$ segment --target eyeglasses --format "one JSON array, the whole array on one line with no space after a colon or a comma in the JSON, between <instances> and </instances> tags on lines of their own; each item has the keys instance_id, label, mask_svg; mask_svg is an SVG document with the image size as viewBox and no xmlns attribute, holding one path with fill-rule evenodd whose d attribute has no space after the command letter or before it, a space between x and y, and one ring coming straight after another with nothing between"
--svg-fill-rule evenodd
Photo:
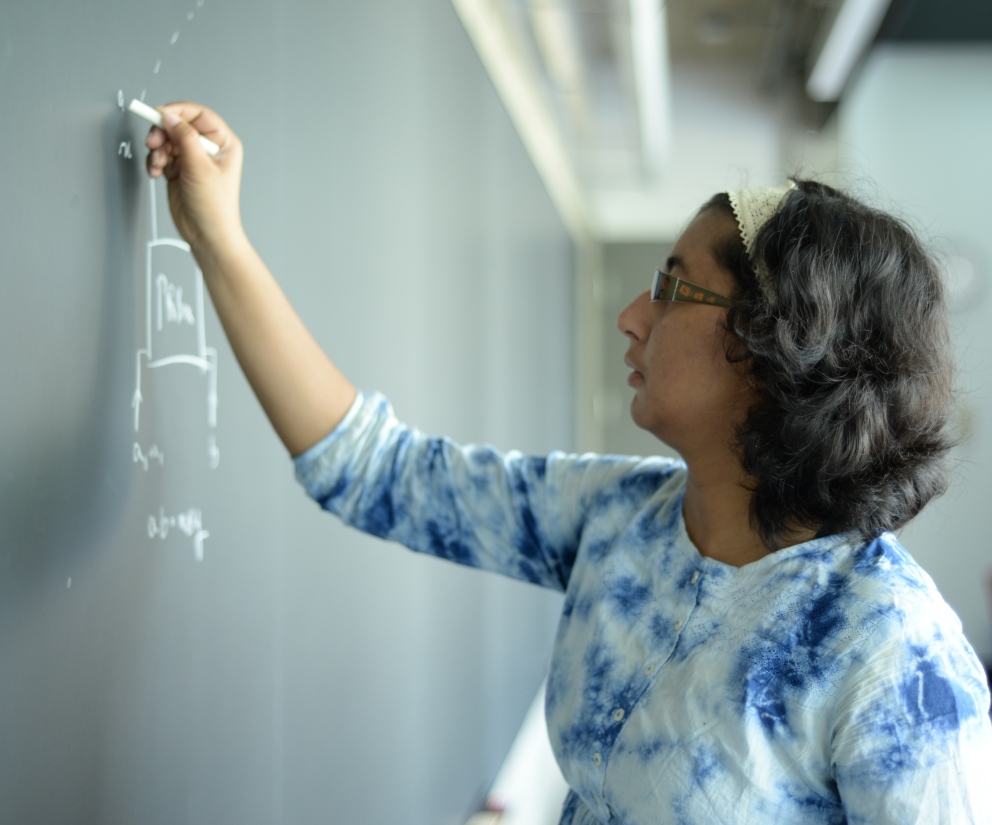
<instances>
[{"instance_id":1,"label":"eyeglasses","mask_svg":"<svg viewBox=\"0 0 992 825\"><path fill-rule=\"evenodd\" d=\"M734 306L734 300L659 270L654 273L650 294L650 301L686 302L727 307Z\"/></svg>"}]
</instances>

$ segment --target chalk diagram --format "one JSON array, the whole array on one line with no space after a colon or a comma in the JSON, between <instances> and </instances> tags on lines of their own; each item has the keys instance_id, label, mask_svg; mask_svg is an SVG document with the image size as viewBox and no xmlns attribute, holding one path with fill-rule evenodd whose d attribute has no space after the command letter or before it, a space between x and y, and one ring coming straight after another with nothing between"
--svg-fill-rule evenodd
<instances>
[{"instance_id":1,"label":"chalk diagram","mask_svg":"<svg viewBox=\"0 0 992 825\"><path fill-rule=\"evenodd\" d=\"M159 237L156 206L156 181L150 180L150 239L146 245L145 276L145 328L144 345L135 351L135 387L132 399L134 438L131 457L134 464L146 473L164 470L166 453L156 442L144 448L140 441L143 397L142 385L149 380L148 372L162 369L187 371L203 385L207 435L206 458L208 468L217 469L220 455L216 437L218 396L217 391L218 354L214 347L207 346L205 324L203 275L191 253L190 245L178 237ZM149 539L165 541L170 532L182 534L191 539L196 560L204 561L204 540L211 535L204 527L202 511L197 506L170 515L161 505L157 514L147 516L147 534ZM117 155L126 162L135 159L130 140L121 140L116 148ZM169 47L175 47L181 32L176 28L169 39ZM123 89L117 91L117 106L125 113ZM151 73L158 75L164 63L158 58ZM203 8L204 0L195 0L195 12ZM187 23L194 19L194 9L185 14ZM141 89L140 100L144 101L148 89Z\"/></svg>"},{"instance_id":2,"label":"chalk diagram","mask_svg":"<svg viewBox=\"0 0 992 825\"><path fill-rule=\"evenodd\" d=\"M135 390L132 400L135 433L140 431L140 412L143 399L141 390L143 371L171 366L191 366L206 377L206 411L208 428L215 429L217 422L217 350L206 345L204 310L204 292L202 272L193 260L189 244L178 238L158 237L156 211L155 184L152 180L150 189L152 238L146 243L145 302L146 339L144 348L136 350L135 367ZM154 272L170 261L161 261L161 250L178 250L184 254L185 273L171 272L172 278L162 272ZM214 438L208 450L211 467L215 468L220 459ZM192 304L187 302L183 281L187 287L192 286Z\"/></svg>"},{"instance_id":3,"label":"chalk diagram","mask_svg":"<svg viewBox=\"0 0 992 825\"><path fill-rule=\"evenodd\" d=\"M151 238L146 245L145 268L145 343L135 354L135 389L132 398L133 424L136 440L141 428L142 382L147 371L168 368L193 370L201 376L204 384L206 422L210 431L217 427L217 349L206 344L203 275L192 256L190 246L183 239L158 236L155 181L150 181ZM203 543L210 533L203 528L201 511L194 507L179 515L168 516L162 507L158 516L148 516L148 536L164 540L172 527L192 538L196 560L203 561ZM153 462L164 468L166 455L155 443L145 452L135 439L131 458L147 472ZM213 470L219 465L220 454L214 433L209 433L207 447L207 464Z\"/></svg>"}]
</instances>

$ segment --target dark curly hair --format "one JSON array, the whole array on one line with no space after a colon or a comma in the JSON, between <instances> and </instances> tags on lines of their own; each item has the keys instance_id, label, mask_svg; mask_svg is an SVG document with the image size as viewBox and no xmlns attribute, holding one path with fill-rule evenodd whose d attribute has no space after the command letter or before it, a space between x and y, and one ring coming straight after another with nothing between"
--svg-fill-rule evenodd
<instances>
[{"instance_id":1,"label":"dark curly hair","mask_svg":"<svg viewBox=\"0 0 992 825\"><path fill-rule=\"evenodd\" d=\"M786 544L791 533L811 529L819 536L856 531L866 540L905 524L946 487L946 454L953 443L946 432L952 401L953 367L942 284L934 261L905 223L822 183L799 179L755 240L753 255L767 266L776 289L770 295L761 288L739 232L719 244L713 253L738 281L737 303L727 313L728 359L747 368L762 399L750 408L737 433L737 449L743 468L753 480L752 522L771 550ZM701 208L734 214L728 196L721 192Z\"/></svg>"}]
</instances>

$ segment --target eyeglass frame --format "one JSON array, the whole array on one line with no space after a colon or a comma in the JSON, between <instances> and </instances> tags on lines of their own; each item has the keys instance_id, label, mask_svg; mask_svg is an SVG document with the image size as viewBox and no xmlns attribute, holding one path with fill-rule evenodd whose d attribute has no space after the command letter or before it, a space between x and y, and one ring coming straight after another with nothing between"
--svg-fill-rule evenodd
<instances>
[{"instance_id":1,"label":"eyeglass frame","mask_svg":"<svg viewBox=\"0 0 992 825\"><path fill-rule=\"evenodd\" d=\"M684 302L725 307L732 307L735 303L734 299L706 289L700 286L657 269L654 274L648 300L652 302L666 301L671 302Z\"/></svg>"}]
</instances>

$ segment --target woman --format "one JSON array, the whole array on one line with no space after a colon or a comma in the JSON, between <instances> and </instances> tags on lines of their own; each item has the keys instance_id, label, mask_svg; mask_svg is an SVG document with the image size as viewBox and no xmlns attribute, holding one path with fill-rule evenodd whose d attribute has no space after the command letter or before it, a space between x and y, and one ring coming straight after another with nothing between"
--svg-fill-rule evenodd
<instances>
[{"instance_id":1,"label":"woman","mask_svg":"<svg viewBox=\"0 0 992 825\"><path fill-rule=\"evenodd\" d=\"M165 129L150 131L148 173L167 176L172 215L199 262L236 355L313 498L354 526L424 552L562 590L566 595L547 687L547 716L552 745L570 788L562 823L827 823L988 822L992 814L985 777L992 753L986 678L952 611L892 534L943 489L951 368L941 286L932 262L903 224L821 184L801 180L783 187L718 195L705 205L676 243L666 269L619 317L628 345L633 420L677 450L684 461L556 454L536 459L427 437L398 423L382 396L358 394L313 341L244 235L237 208L243 147L219 116L194 104L164 106ZM198 131L224 147L214 160L199 147Z\"/></svg>"}]
</instances>

